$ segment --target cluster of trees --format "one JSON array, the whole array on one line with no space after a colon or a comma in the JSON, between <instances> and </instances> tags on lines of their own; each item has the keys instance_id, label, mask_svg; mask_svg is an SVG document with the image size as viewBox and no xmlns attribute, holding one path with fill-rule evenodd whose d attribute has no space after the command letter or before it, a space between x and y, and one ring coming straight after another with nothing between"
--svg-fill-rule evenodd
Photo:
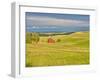
<instances>
[{"instance_id":1,"label":"cluster of trees","mask_svg":"<svg viewBox=\"0 0 100 80\"><path fill-rule=\"evenodd\" d=\"M38 43L40 39L39 34L40 33L34 33L36 32L32 33L28 33L27 31L26 36L26 43L34 43L32 44L37 43Z\"/></svg>"},{"instance_id":2,"label":"cluster of trees","mask_svg":"<svg viewBox=\"0 0 100 80\"><path fill-rule=\"evenodd\" d=\"M26 35L26 43L37 44L40 40L40 36L44 36L46 35L42 35L38 33L34 32L27 32ZM57 39L56 42L61 42L61 39ZM53 39L52 38L52 40L53 40ZM48 40L47 39L47 41L48 41Z\"/></svg>"}]
</instances>

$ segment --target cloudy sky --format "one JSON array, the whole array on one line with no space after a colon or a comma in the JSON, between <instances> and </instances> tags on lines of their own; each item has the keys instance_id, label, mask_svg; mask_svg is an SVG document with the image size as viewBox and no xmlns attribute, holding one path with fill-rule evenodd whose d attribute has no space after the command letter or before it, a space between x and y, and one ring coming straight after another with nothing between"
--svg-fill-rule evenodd
<instances>
[{"instance_id":1,"label":"cloudy sky","mask_svg":"<svg viewBox=\"0 0 100 80\"><path fill-rule=\"evenodd\" d=\"M26 31L31 32L66 32L81 31L89 31L89 15L82 15L76 14L78 15L74 14L62 14L48 13L38 13L30 12L26 12L25 16L26 15L25 21L26 19Z\"/></svg>"}]
</instances>

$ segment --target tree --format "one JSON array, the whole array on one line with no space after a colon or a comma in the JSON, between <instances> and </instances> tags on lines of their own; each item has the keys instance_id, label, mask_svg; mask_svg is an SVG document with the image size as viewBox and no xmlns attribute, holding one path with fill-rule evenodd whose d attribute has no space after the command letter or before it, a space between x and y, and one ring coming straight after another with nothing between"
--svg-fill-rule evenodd
<instances>
[{"instance_id":1,"label":"tree","mask_svg":"<svg viewBox=\"0 0 100 80\"><path fill-rule=\"evenodd\" d=\"M26 34L26 43L38 43L40 39L39 37L39 33L35 33L34 31L34 33L28 32Z\"/></svg>"},{"instance_id":2,"label":"tree","mask_svg":"<svg viewBox=\"0 0 100 80\"><path fill-rule=\"evenodd\" d=\"M31 33L27 32L26 35L26 43L32 43L31 37Z\"/></svg>"},{"instance_id":3,"label":"tree","mask_svg":"<svg viewBox=\"0 0 100 80\"><path fill-rule=\"evenodd\" d=\"M40 39L39 37L39 33L31 33L31 37L32 43L38 43Z\"/></svg>"}]
</instances>

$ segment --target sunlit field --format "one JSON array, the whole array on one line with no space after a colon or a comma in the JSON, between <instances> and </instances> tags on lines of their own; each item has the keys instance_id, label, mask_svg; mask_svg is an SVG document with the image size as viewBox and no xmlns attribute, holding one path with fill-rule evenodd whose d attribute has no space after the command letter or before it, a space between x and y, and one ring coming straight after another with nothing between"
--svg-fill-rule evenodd
<instances>
[{"instance_id":1,"label":"sunlit field","mask_svg":"<svg viewBox=\"0 0 100 80\"><path fill-rule=\"evenodd\" d=\"M30 35L26 35L26 67L47 66L53 66L70 65L78 65L89 64L89 32L75 32L70 34L54 35L52 36L53 42L48 42L48 40L50 36L37 35L39 36L39 40L38 37L36 42L36 39L31 39L30 41L29 36ZM37 36L36 34L35 37ZM30 34L29 32L28 34Z\"/></svg>"}]
</instances>

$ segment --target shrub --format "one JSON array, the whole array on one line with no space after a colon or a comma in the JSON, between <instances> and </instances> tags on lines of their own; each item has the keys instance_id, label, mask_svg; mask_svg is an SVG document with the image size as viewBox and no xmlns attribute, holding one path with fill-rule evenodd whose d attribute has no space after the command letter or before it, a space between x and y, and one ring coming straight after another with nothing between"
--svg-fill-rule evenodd
<instances>
[{"instance_id":1,"label":"shrub","mask_svg":"<svg viewBox=\"0 0 100 80\"><path fill-rule=\"evenodd\" d=\"M57 39L57 42L60 42L61 40L62 39Z\"/></svg>"}]
</instances>

